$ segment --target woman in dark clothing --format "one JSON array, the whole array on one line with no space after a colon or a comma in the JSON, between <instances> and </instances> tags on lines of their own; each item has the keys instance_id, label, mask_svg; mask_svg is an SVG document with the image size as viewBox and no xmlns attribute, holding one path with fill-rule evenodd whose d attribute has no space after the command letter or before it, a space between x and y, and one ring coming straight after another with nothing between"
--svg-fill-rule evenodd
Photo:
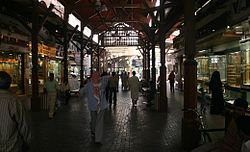
<instances>
[{"instance_id":1,"label":"woman in dark clothing","mask_svg":"<svg viewBox=\"0 0 250 152\"><path fill-rule=\"evenodd\" d=\"M212 96L210 109L210 113L213 114L222 114L224 111L224 101L223 94L222 83L220 77L220 73L218 71L214 71L211 77L211 79L209 85L209 90L211 90Z\"/></svg>"}]
</instances>

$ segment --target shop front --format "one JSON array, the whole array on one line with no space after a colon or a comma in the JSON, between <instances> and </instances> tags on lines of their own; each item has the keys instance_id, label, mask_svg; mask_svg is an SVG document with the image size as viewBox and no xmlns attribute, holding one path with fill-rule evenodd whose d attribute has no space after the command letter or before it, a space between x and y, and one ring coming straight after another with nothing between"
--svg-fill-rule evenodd
<instances>
[{"instance_id":1,"label":"shop front","mask_svg":"<svg viewBox=\"0 0 250 152\"><path fill-rule=\"evenodd\" d=\"M38 76L39 88L39 92L42 92L43 90L44 84L47 79L48 79L49 73L54 73L55 79L59 82L61 82L62 70L63 72L62 67L61 61L62 59L63 58L56 56L56 48L48 46L42 43L39 43L38 48ZM32 76L32 57L31 52L27 58L26 57L26 62L27 64L25 65L26 75L25 79L28 83L27 84L26 90L27 88L27 94L31 94L32 92L31 88L32 88L31 80ZM31 50L31 45L30 47L30 52Z\"/></svg>"},{"instance_id":2,"label":"shop front","mask_svg":"<svg viewBox=\"0 0 250 152\"><path fill-rule=\"evenodd\" d=\"M20 91L22 86L21 82L22 80L21 71L22 65L21 54L17 52L1 51L0 56L0 71L4 71L11 75L12 81L11 86L11 90L16 93L19 89Z\"/></svg>"},{"instance_id":3,"label":"shop front","mask_svg":"<svg viewBox=\"0 0 250 152\"><path fill-rule=\"evenodd\" d=\"M249 94L250 86L250 39L249 35L250 31L249 24L249 20L246 20L234 26L234 29L235 27L237 33L241 34L241 39L239 42L239 50L232 52L231 52L227 54L228 58L227 63L228 61L227 70L227 84L226 88L228 92L228 98L234 99L240 97L246 99L250 104L250 92Z\"/></svg>"},{"instance_id":4,"label":"shop front","mask_svg":"<svg viewBox=\"0 0 250 152\"><path fill-rule=\"evenodd\" d=\"M11 78L12 78L11 89L12 92L17 94L21 94L25 93L24 88L24 67L25 63L24 59L26 55L27 57L28 51L28 46L26 41L18 39L13 35L1 34L0 37L0 42L1 40L0 47L0 71L4 71L10 74Z\"/></svg>"},{"instance_id":5,"label":"shop front","mask_svg":"<svg viewBox=\"0 0 250 152\"><path fill-rule=\"evenodd\" d=\"M203 88L205 92L209 92L209 88L208 86L212 73L217 70L218 71L220 72L221 80L223 82L227 81L226 80L226 55L212 55L208 56L205 56L197 57L196 60L198 64L197 67L197 82L198 84L197 89L202 88Z\"/></svg>"},{"instance_id":6,"label":"shop front","mask_svg":"<svg viewBox=\"0 0 250 152\"><path fill-rule=\"evenodd\" d=\"M59 82L59 83L62 82L62 70L63 72L62 68L62 64L60 59L54 58L50 58L48 62L48 71L47 75L49 75L49 73L54 73L55 79L55 80Z\"/></svg>"}]
</instances>

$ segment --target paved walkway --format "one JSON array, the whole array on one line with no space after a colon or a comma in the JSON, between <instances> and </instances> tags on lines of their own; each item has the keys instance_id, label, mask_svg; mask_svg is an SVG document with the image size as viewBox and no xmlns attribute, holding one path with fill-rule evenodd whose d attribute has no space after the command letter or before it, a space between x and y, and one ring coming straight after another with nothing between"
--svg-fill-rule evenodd
<instances>
[{"instance_id":1,"label":"paved walkway","mask_svg":"<svg viewBox=\"0 0 250 152\"><path fill-rule=\"evenodd\" d=\"M167 152L183 152L181 144L181 124L183 103L183 92L176 91L175 94L168 94L168 113L160 113L146 106L143 102L143 98L140 97L137 108L133 108L132 106L129 92L124 92L120 91L118 94L118 98L117 107L106 110L104 123L105 128L103 145L97 147L91 140L89 125L89 115L86 102L82 101L77 97L72 97L70 100L69 105L64 105L59 108L55 117L53 120L48 120L47 113L46 111L38 112L33 112L31 113L33 140L31 151L38 152Z\"/></svg>"}]
</instances>

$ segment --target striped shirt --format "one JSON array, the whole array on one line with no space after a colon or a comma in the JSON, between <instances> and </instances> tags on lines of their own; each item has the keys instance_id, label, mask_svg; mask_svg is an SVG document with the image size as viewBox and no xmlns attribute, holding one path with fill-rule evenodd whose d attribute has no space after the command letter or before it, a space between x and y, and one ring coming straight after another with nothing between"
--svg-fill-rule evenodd
<instances>
[{"instance_id":1,"label":"striped shirt","mask_svg":"<svg viewBox=\"0 0 250 152\"><path fill-rule=\"evenodd\" d=\"M29 144L30 143L31 135L30 129L28 125L25 113L25 111L21 103L15 95L13 95L7 91L5 90L0 90L0 152L21 152L22 150L22 146L25 142L25 144Z\"/></svg>"}]
</instances>

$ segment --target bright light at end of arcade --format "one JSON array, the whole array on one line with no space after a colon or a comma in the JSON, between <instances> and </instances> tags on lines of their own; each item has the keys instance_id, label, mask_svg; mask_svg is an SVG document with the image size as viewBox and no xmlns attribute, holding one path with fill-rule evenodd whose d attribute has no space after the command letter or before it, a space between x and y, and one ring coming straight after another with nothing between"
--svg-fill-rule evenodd
<instances>
[{"instance_id":1,"label":"bright light at end of arcade","mask_svg":"<svg viewBox=\"0 0 250 152\"><path fill-rule=\"evenodd\" d=\"M177 36L180 34L180 30L177 30L173 32L172 35Z\"/></svg>"}]
</instances>

